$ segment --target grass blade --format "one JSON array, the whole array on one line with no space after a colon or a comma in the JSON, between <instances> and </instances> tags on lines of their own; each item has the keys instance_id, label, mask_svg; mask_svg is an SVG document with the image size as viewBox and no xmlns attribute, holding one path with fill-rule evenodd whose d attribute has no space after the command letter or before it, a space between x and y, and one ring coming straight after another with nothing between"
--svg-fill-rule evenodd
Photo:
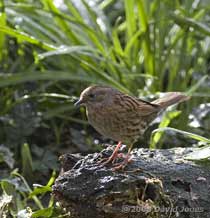
<instances>
[{"instance_id":1,"label":"grass blade","mask_svg":"<svg viewBox=\"0 0 210 218\"><path fill-rule=\"evenodd\" d=\"M5 9L4 6L4 0L0 0L0 26L5 26L6 24L6 14L4 10ZM5 34L2 32L0 32L0 62L3 58L4 54L5 38Z\"/></svg>"},{"instance_id":2,"label":"grass blade","mask_svg":"<svg viewBox=\"0 0 210 218\"><path fill-rule=\"evenodd\" d=\"M159 128L153 131L152 134L152 135L156 133L156 132L167 131L173 131L181 134L188 137L196 140L199 141L206 143L210 143L210 139L204 137L193 133L188 132L181 130L180 130L173 128L169 127L165 127L163 128Z\"/></svg>"},{"instance_id":3,"label":"grass blade","mask_svg":"<svg viewBox=\"0 0 210 218\"><path fill-rule=\"evenodd\" d=\"M0 32L6 33L7 34L11 36L16 38L21 41L26 41L43 49L48 50L52 50L56 49L56 46L55 46L51 44L49 44L43 41L41 41L32 36L29 35L25 33L8 27L0 25Z\"/></svg>"}]
</instances>

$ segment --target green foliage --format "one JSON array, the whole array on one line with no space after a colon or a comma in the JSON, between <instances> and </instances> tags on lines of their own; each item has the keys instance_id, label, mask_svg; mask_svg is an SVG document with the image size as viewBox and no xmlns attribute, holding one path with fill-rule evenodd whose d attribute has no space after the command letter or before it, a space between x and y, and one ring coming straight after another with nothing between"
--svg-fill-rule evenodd
<instances>
[{"instance_id":1,"label":"green foliage","mask_svg":"<svg viewBox=\"0 0 210 218\"><path fill-rule=\"evenodd\" d=\"M207 101L210 97L209 84L209 38L210 34L209 19L209 6L208 1L200 1L190 0L186 1L156 0L148 1L138 0L128 0L120 1L114 0L96 1L80 0L63 0L61 5L52 0L0 0L0 125L0 162L7 170L6 174L0 174L0 181L2 194L0 204L0 216L8 216L7 215L23 217L60 217L56 211L53 199L49 194L55 175L51 176L50 182L45 186L40 185L32 190L31 183L37 183L37 178L32 177L33 173L48 174L57 168L56 157L60 151L60 146L66 140L66 128L78 124L86 129L87 122L81 119L81 115L75 114L73 103L82 89L91 84L106 84L117 88L123 92L141 97L146 95L153 96L159 92L172 91L176 90L185 92L194 97L187 103L186 107L180 106L182 113L180 117L177 111L168 111L159 125L160 129L155 131L150 146L154 148L157 144L161 147L162 130L167 132L169 125L174 126L173 130L200 141L207 140L203 131L200 136L192 133L187 124L189 114L194 106ZM13 170L15 166L21 169L21 175L15 169L10 176L8 166ZM42 200L48 195L48 200ZM21 160L17 157L21 154ZM43 184L47 183L44 179Z\"/></svg>"},{"instance_id":2,"label":"green foliage","mask_svg":"<svg viewBox=\"0 0 210 218\"><path fill-rule=\"evenodd\" d=\"M201 144L200 147L199 149L199 147L193 152L184 157L186 158L184 159L197 161L204 160L209 160L210 156L210 139L206 138L196 134L180 130L169 127L161 127L161 124L159 128L153 131L151 138L152 144L156 142L156 140L160 133L164 132L167 133L168 131L172 131L182 134L186 137L188 137L196 140ZM158 132L159 134L157 134ZM152 148L154 148L153 146Z\"/></svg>"},{"instance_id":3,"label":"green foliage","mask_svg":"<svg viewBox=\"0 0 210 218\"><path fill-rule=\"evenodd\" d=\"M206 143L210 144L208 143L210 143L210 139L208 139L199 135L192 133L176 129L169 127L163 127L158 129L157 129L153 131L153 134L157 132L164 131L174 131L182 134L193 139Z\"/></svg>"},{"instance_id":4,"label":"green foliage","mask_svg":"<svg viewBox=\"0 0 210 218\"><path fill-rule=\"evenodd\" d=\"M161 123L160 121L159 128L157 129L162 129L168 126L172 120L176 118L176 117L180 115L181 111L168 111L170 112L166 112L164 118L163 116ZM150 148L152 149L157 148L156 144L159 142L160 144L160 140L164 132L162 131L157 131L154 135L154 130L153 132L154 136L152 138L151 136Z\"/></svg>"},{"instance_id":5,"label":"green foliage","mask_svg":"<svg viewBox=\"0 0 210 218\"><path fill-rule=\"evenodd\" d=\"M172 3L168 1L130 1L124 0L125 14L121 18L117 20L113 28L110 27L110 20L95 2L96 11L88 5L85 1L80 2L81 6L85 11L81 13L78 8L74 6L74 1L64 1L62 7L67 9L63 11L51 1L37 1L36 4L27 4L27 0L15 3L11 1L7 1L5 6L7 14L8 22L3 25L1 25L1 32L15 38L21 46L25 47L25 42L28 42L32 46L33 57L34 61L28 72L20 74L18 78L6 74L2 75L2 86L28 81L32 81L44 78L50 80L66 80L76 82L74 83L83 82L106 83L116 87L126 92L135 92L139 89L143 91L146 83L148 91L162 90L164 88L168 90L173 90L178 87L182 90L186 89L191 78L192 69L205 69L205 56L209 54L205 49L210 30L202 21L206 20L206 11L209 9L203 4L199 3L195 9L190 4L182 5L177 1ZM168 83L165 88L163 82L167 70L171 72L168 78ZM51 61L54 56L56 56L56 64ZM23 56L25 52L22 48L19 49ZM199 33L202 41L197 39ZM16 28L8 26L9 23ZM62 76L65 71L67 76ZM42 65L40 73L39 66ZM180 82L183 77L185 81ZM190 1L192 5L194 1ZM20 71L16 68L16 72ZM28 77L27 73L31 73ZM11 77L14 78L12 82Z\"/></svg>"},{"instance_id":6,"label":"green foliage","mask_svg":"<svg viewBox=\"0 0 210 218\"><path fill-rule=\"evenodd\" d=\"M22 174L25 178L26 177L31 180L33 177L33 168L32 159L29 146L27 143L24 143L21 148L21 152L22 166Z\"/></svg>"},{"instance_id":7,"label":"green foliage","mask_svg":"<svg viewBox=\"0 0 210 218\"><path fill-rule=\"evenodd\" d=\"M46 198L44 201L43 197L48 193L51 192L51 187L55 179L56 175L54 171L48 183L44 186L39 185L32 190L27 182L24 177L20 175L17 171L12 171L11 176L6 179L1 180L0 185L1 189L3 193L1 197L0 214L9 215L21 217L57 217L56 214L60 214L60 217L64 217L60 209L54 205L54 200L52 196L48 198L48 203L47 207L44 207L43 203L46 204ZM36 208L35 212L32 211ZM4 217L3 215L0 217ZM32 209L33 206L33 210Z\"/></svg>"}]
</instances>

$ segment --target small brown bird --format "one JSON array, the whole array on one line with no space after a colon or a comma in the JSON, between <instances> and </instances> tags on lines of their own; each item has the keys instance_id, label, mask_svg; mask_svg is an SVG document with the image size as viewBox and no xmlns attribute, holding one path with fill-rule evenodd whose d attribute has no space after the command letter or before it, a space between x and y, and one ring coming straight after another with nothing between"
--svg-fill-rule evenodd
<instances>
[{"instance_id":1,"label":"small brown bird","mask_svg":"<svg viewBox=\"0 0 210 218\"><path fill-rule=\"evenodd\" d=\"M77 106L85 106L88 119L89 123L101 134L106 137L119 142L111 156L102 164L104 165L115 160L118 156L118 152L122 143L122 142L128 145L129 149L127 154L123 162L113 169L120 169L126 166L130 159L130 154L132 147L133 143L142 135L150 122L155 119L158 113L162 110L173 104L187 100L189 97L179 92L168 92L165 96L154 101L150 102L130 96L110 87L97 85L95 86L91 86L85 89L81 94L79 100L74 104Z\"/></svg>"}]
</instances>

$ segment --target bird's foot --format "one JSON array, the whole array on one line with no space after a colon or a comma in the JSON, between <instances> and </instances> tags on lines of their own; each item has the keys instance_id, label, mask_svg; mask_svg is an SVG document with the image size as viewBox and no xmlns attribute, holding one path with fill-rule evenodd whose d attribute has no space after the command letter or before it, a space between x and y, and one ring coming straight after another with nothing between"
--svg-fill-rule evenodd
<instances>
[{"instance_id":1,"label":"bird's foot","mask_svg":"<svg viewBox=\"0 0 210 218\"><path fill-rule=\"evenodd\" d=\"M116 157L112 160L112 164L116 164L114 165L118 164L116 163L119 158L124 159L126 158L126 155L123 153L117 153Z\"/></svg>"},{"instance_id":2,"label":"bird's foot","mask_svg":"<svg viewBox=\"0 0 210 218\"><path fill-rule=\"evenodd\" d=\"M115 161L118 157L119 153L118 152L120 148L122 143L120 142L119 142L116 147L112 154L109 158L104 158L97 163L102 164L100 165L104 166L111 162L114 163Z\"/></svg>"},{"instance_id":3,"label":"bird's foot","mask_svg":"<svg viewBox=\"0 0 210 218\"><path fill-rule=\"evenodd\" d=\"M104 166L110 163L114 164L118 158L120 158L124 156L124 154L123 153L119 153L115 152L108 158L104 158L97 163L99 163L103 166Z\"/></svg>"},{"instance_id":4,"label":"bird's foot","mask_svg":"<svg viewBox=\"0 0 210 218\"><path fill-rule=\"evenodd\" d=\"M128 155L127 154L124 160L122 160L124 161L118 164L115 164L113 168L112 169L113 171L124 170L124 169L127 165L129 163L132 161L132 156Z\"/></svg>"}]
</instances>

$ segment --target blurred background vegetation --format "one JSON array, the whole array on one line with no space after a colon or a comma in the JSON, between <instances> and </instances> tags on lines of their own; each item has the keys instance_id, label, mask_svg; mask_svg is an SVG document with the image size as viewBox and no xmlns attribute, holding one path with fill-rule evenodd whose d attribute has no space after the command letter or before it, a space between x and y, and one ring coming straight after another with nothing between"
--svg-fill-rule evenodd
<instances>
[{"instance_id":1,"label":"blurred background vegetation","mask_svg":"<svg viewBox=\"0 0 210 218\"><path fill-rule=\"evenodd\" d=\"M74 102L84 88L92 84L105 84L116 88L126 93L150 100L159 96L161 92L174 91L182 91L192 96L190 101L170 109L162 115L149 127L144 141L137 142L137 146L155 148L169 148L179 146L208 146L210 136L210 76L210 5L208 0L95 0L0 0L0 188L0 217L68 217L65 211L61 212L50 194L53 182L58 173L58 156L66 152L75 153L80 152L84 154L100 150L102 142L109 142L94 131L86 122L84 110L78 111L73 106ZM205 156L195 157L202 159L208 159L210 155L209 149ZM154 131L158 126L160 131Z\"/></svg>"}]
</instances>

